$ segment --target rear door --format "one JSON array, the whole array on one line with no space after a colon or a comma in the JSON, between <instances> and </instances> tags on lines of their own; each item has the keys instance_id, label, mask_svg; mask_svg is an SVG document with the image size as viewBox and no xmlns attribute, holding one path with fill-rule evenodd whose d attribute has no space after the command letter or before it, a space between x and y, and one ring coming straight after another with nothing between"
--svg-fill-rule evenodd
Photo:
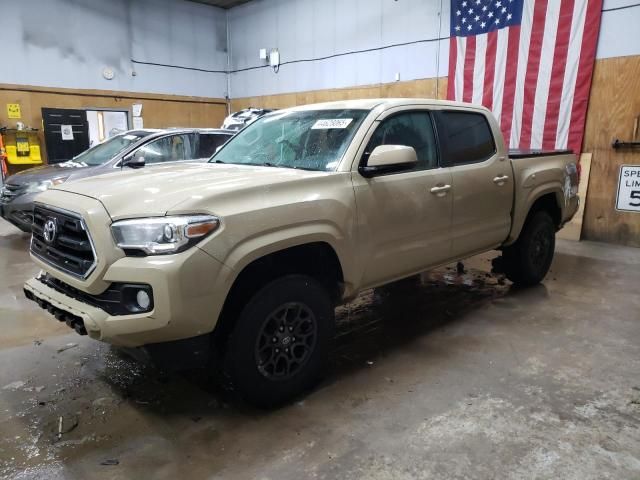
<instances>
[{"instance_id":1,"label":"rear door","mask_svg":"<svg viewBox=\"0 0 640 480\"><path fill-rule=\"evenodd\" d=\"M451 168L452 180L453 216L451 229L452 237L452 253L455 258L497 247L506 239L510 231L513 194L513 182L510 162L501 145L496 142L487 117L480 111L475 112L466 110L442 110L437 113L437 128L444 164Z\"/></svg>"},{"instance_id":2,"label":"rear door","mask_svg":"<svg viewBox=\"0 0 640 480\"><path fill-rule=\"evenodd\" d=\"M45 141L47 152L48 163L52 164L69 160L81 153L89 148L89 128L86 111L82 110L49 108L42 108L42 113Z\"/></svg>"},{"instance_id":3,"label":"rear door","mask_svg":"<svg viewBox=\"0 0 640 480\"><path fill-rule=\"evenodd\" d=\"M357 171L352 173L358 211L359 236L362 240L363 249L360 253L365 264L362 286L370 286L415 273L447 260L450 256L450 226L452 210L452 198L450 193L451 177L449 169L440 167L433 119L429 110L418 107L403 108L387 111L374 123L365 140L366 147L359 164L364 166L371 152L377 145L403 145L413 147L417 152L418 164L413 170L385 174L369 178L362 177Z\"/></svg>"}]
</instances>

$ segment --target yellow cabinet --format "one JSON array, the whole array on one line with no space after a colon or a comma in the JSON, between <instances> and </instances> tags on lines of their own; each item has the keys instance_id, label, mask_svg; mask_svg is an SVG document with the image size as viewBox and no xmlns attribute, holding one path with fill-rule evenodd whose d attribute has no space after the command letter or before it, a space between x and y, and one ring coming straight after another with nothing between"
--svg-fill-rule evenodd
<instances>
[{"instance_id":1,"label":"yellow cabinet","mask_svg":"<svg viewBox=\"0 0 640 480\"><path fill-rule=\"evenodd\" d=\"M3 141L6 153L7 163L15 165L37 165L43 163L40 151L40 143L36 129L27 129L23 130L11 129L1 129L0 133L3 137Z\"/></svg>"}]
</instances>

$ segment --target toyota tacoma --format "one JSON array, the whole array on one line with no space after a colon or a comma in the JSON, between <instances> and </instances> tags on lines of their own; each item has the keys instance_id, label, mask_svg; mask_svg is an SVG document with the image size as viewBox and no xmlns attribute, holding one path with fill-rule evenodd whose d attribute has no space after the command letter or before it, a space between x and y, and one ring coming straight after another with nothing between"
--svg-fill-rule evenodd
<instances>
[{"instance_id":1,"label":"toyota tacoma","mask_svg":"<svg viewBox=\"0 0 640 480\"><path fill-rule=\"evenodd\" d=\"M312 386L322 374L334 334L334 308L366 290L457 260L494 249L502 250L501 265L510 280L523 286L542 281L553 259L556 231L572 218L578 206L576 156L566 151L508 152L496 120L486 108L466 104L423 99L370 99L301 106L269 113L238 133L204 164L157 165L141 170L128 169L58 185L41 194L35 204L31 256L42 272L25 283L25 295L81 334L120 346L139 347L166 364L190 363L220 366L239 393L254 404L273 405L290 399Z\"/></svg>"}]
</instances>

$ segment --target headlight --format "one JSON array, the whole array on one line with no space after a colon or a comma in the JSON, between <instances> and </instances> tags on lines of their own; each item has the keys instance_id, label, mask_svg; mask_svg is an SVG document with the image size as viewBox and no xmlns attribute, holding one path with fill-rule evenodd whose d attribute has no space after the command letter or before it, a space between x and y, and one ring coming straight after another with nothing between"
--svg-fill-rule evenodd
<instances>
[{"instance_id":1,"label":"headlight","mask_svg":"<svg viewBox=\"0 0 640 480\"><path fill-rule=\"evenodd\" d=\"M36 182L31 182L27 184L24 193L31 193L42 192L47 190L52 187L60 184L66 181L68 177L58 177L58 178Z\"/></svg>"},{"instance_id":2,"label":"headlight","mask_svg":"<svg viewBox=\"0 0 640 480\"><path fill-rule=\"evenodd\" d=\"M118 247L127 250L134 250L141 251L149 255L169 254L181 252L191 247L216 230L220 223L218 218L208 215L193 215L191 216L177 216L159 217L125 220L114 222L111 227L113 236Z\"/></svg>"}]
</instances>

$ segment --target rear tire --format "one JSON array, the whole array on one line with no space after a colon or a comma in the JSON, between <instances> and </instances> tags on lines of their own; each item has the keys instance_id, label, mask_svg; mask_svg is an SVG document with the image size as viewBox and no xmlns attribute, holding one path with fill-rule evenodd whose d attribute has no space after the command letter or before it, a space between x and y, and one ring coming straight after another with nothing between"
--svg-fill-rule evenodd
<instances>
[{"instance_id":1,"label":"rear tire","mask_svg":"<svg viewBox=\"0 0 640 480\"><path fill-rule=\"evenodd\" d=\"M313 386L319 379L327 362L328 354L334 333L334 310L329 293L318 281L306 275L287 275L272 281L256 292L241 311L227 346L225 357L225 371L235 390L248 402L260 407L273 407L288 401Z\"/></svg>"},{"instance_id":2,"label":"rear tire","mask_svg":"<svg viewBox=\"0 0 640 480\"><path fill-rule=\"evenodd\" d=\"M530 286L540 283L547 273L552 262L555 248L555 237L556 227L550 215L544 211L538 211L528 219L517 241L512 245L504 249L503 254L504 268L507 278L517 285Z\"/></svg>"}]
</instances>

